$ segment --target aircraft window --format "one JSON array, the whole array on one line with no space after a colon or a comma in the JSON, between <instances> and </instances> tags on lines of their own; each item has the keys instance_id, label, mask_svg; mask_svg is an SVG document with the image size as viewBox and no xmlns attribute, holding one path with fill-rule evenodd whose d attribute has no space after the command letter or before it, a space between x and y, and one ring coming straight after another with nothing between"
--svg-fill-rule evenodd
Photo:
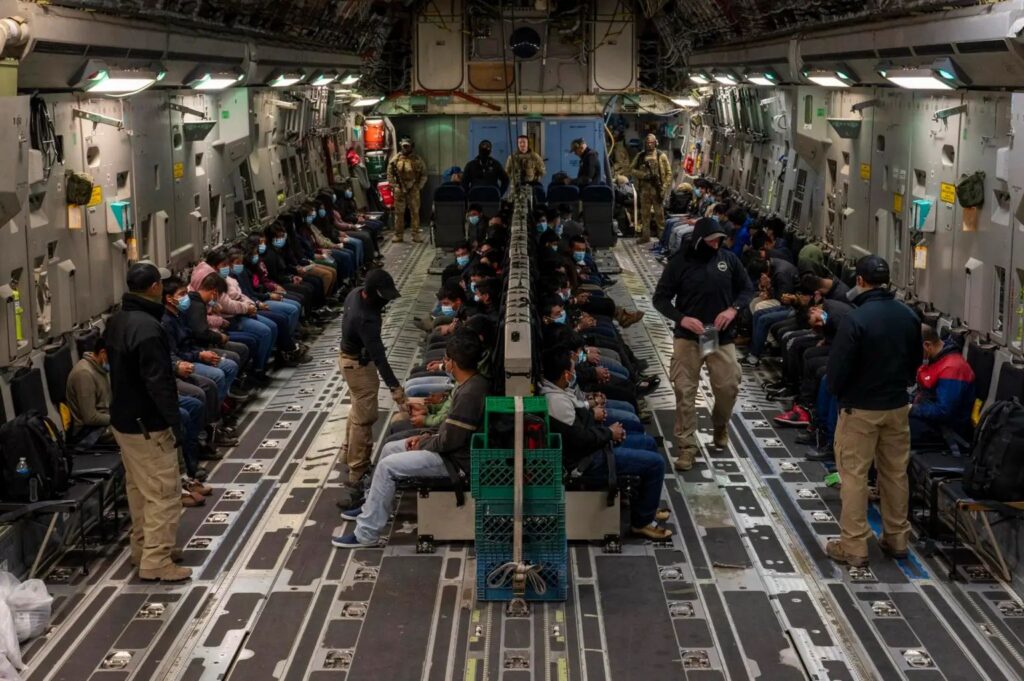
<instances>
[{"instance_id":1,"label":"aircraft window","mask_svg":"<svg viewBox=\"0 0 1024 681\"><path fill-rule=\"evenodd\" d=\"M173 126L172 138L172 142L173 148L177 150L182 148L183 140L182 135L178 126Z\"/></svg>"},{"instance_id":2,"label":"aircraft window","mask_svg":"<svg viewBox=\"0 0 1024 681\"><path fill-rule=\"evenodd\" d=\"M914 174L915 184L914 189L914 193L918 195L924 195L926 191L927 174L925 170L915 169Z\"/></svg>"},{"instance_id":3,"label":"aircraft window","mask_svg":"<svg viewBox=\"0 0 1024 681\"><path fill-rule=\"evenodd\" d=\"M942 160L944 166L952 166L954 163L955 155L955 151L953 146L948 144L943 146L942 151Z\"/></svg>"},{"instance_id":4,"label":"aircraft window","mask_svg":"<svg viewBox=\"0 0 1024 681\"><path fill-rule=\"evenodd\" d=\"M1006 294L1006 271L1005 267L995 266L995 301L996 307L994 311L993 318L992 332L998 334L1002 334L1004 329Z\"/></svg>"},{"instance_id":5,"label":"aircraft window","mask_svg":"<svg viewBox=\"0 0 1024 681\"><path fill-rule=\"evenodd\" d=\"M886 140L884 135L878 135L876 138L876 150L880 152L885 152L885 144Z\"/></svg>"},{"instance_id":6,"label":"aircraft window","mask_svg":"<svg viewBox=\"0 0 1024 681\"><path fill-rule=\"evenodd\" d=\"M128 200L131 195L131 190L129 185L130 171L126 170L117 173L116 178L117 200Z\"/></svg>"},{"instance_id":7,"label":"aircraft window","mask_svg":"<svg viewBox=\"0 0 1024 681\"><path fill-rule=\"evenodd\" d=\"M100 163L100 151L99 146L88 146L86 154L87 165L90 167L98 167Z\"/></svg>"}]
</instances>

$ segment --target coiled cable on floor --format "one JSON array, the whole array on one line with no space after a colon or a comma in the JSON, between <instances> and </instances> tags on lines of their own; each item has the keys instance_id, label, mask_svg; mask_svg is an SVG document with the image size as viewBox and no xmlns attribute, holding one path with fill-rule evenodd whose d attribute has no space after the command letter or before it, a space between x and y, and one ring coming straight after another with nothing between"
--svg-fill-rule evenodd
<instances>
[{"instance_id":1,"label":"coiled cable on floor","mask_svg":"<svg viewBox=\"0 0 1024 681\"><path fill-rule=\"evenodd\" d=\"M536 595L543 595L547 589L546 582L540 573L540 565L532 565L524 563L507 562L497 567L488 574L487 583L489 588L507 588L512 586L518 574L529 586Z\"/></svg>"}]
</instances>

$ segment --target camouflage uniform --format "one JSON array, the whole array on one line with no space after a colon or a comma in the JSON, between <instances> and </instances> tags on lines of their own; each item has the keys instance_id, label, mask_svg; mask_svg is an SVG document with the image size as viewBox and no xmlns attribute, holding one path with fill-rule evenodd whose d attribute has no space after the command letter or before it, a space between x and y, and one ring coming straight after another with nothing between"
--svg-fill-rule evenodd
<instances>
[{"instance_id":1,"label":"camouflage uniform","mask_svg":"<svg viewBox=\"0 0 1024 681\"><path fill-rule=\"evenodd\" d=\"M665 223L664 200L668 195L672 182L672 169L667 157L663 152L655 149L649 151L645 150L635 157L632 164L632 174L639 192L639 242L644 243L650 240L650 222L653 213L656 227L654 237L659 237Z\"/></svg>"},{"instance_id":2,"label":"camouflage uniform","mask_svg":"<svg viewBox=\"0 0 1024 681\"><path fill-rule=\"evenodd\" d=\"M542 182L546 172L545 162L539 154L533 151L529 151L524 154L517 151L508 157L505 168L511 182L513 186L517 186L521 177L524 177L527 184L532 184Z\"/></svg>"},{"instance_id":3,"label":"camouflage uniform","mask_svg":"<svg viewBox=\"0 0 1024 681\"><path fill-rule=\"evenodd\" d=\"M630 173L630 167L631 161L629 152L623 140L616 140L612 148L610 156L614 175L623 175L628 176Z\"/></svg>"},{"instance_id":4,"label":"camouflage uniform","mask_svg":"<svg viewBox=\"0 0 1024 681\"><path fill-rule=\"evenodd\" d=\"M414 241L421 240L420 218L420 204L421 192L427 180L425 164L416 153L411 152L407 155L398 154L389 162L387 170L387 179L393 189L394 197L394 213L395 241L401 241L404 235L405 221L405 208L409 208L411 219L411 227Z\"/></svg>"}]
</instances>

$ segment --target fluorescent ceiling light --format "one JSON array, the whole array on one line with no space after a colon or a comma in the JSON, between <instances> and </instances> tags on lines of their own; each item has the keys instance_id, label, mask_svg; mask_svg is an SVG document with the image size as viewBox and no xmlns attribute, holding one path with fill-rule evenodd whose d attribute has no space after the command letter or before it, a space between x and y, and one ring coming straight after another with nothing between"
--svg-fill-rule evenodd
<instances>
[{"instance_id":1,"label":"fluorescent ceiling light","mask_svg":"<svg viewBox=\"0 0 1024 681\"><path fill-rule=\"evenodd\" d=\"M287 71L276 71L272 73L267 83L271 87L280 88L293 86L301 82L305 77L305 73L301 70L289 70Z\"/></svg>"},{"instance_id":2,"label":"fluorescent ceiling light","mask_svg":"<svg viewBox=\"0 0 1024 681\"><path fill-rule=\"evenodd\" d=\"M237 85L244 79L244 75L240 69L234 68L212 68L204 66L198 66L190 72L183 82L186 86L196 90L207 91L218 91Z\"/></svg>"},{"instance_id":3,"label":"fluorescent ceiling light","mask_svg":"<svg viewBox=\"0 0 1024 681\"><path fill-rule=\"evenodd\" d=\"M730 74L717 74L714 76L714 80L721 84L726 85L735 85L739 83L736 77Z\"/></svg>"},{"instance_id":4,"label":"fluorescent ceiling light","mask_svg":"<svg viewBox=\"0 0 1024 681\"><path fill-rule=\"evenodd\" d=\"M693 108L699 106L699 101L692 97L678 97L676 98L671 98L671 101L678 106L682 108Z\"/></svg>"},{"instance_id":5,"label":"fluorescent ceiling light","mask_svg":"<svg viewBox=\"0 0 1024 681\"><path fill-rule=\"evenodd\" d=\"M857 78L849 68L844 66L840 66L832 69L805 69L802 73L807 80L824 87L835 88L845 88L857 84Z\"/></svg>"},{"instance_id":6,"label":"fluorescent ceiling light","mask_svg":"<svg viewBox=\"0 0 1024 681\"><path fill-rule=\"evenodd\" d=\"M354 100L351 104L351 106L356 107L364 107L373 105L378 103L382 101L384 97L366 97Z\"/></svg>"},{"instance_id":7,"label":"fluorescent ceiling light","mask_svg":"<svg viewBox=\"0 0 1024 681\"><path fill-rule=\"evenodd\" d=\"M706 74L696 73L689 76L690 81L698 85L706 85L710 84L711 80Z\"/></svg>"},{"instance_id":8,"label":"fluorescent ceiling light","mask_svg":"<svg viewBox=\"0 0 1024 681\"><path fill-rule=\"evenodd\" d=\"M849 83L847 83L834 76L826 76L808 76L809 80L814 83L825 87L836 88L841 88L850 87Z\"/></svg>"},{"instance_id":9,"label":"fluorescent ceiling light","mask_svg":"<svg viewBox=\"0 0 1024 681\"><path fill-rule=\"evenodd\" d=\"M748 76L747 79L751 84L762 86L771 86L776 84L775 82L766 77L762 76Z\"/></svg>"},{"instance_id":10,"label":"fluorescent ceiling light","mask_svg":"<svg viewBox=\"0 0 1024 681\"><path fill-rule=\"evenodd\" d=\"M952 86L932 75L912 76L890 75L886 76L887 80L900 87L908 89L934 90L939 89L952 90Z\"/></svg>"},{"instance_id":11,"label":"fluorescent ceiling light","mask_svg":"<svg viewBox=\"0 0 1024 681\"><path fill-rule=\"evenodd\" d=\"M319 71L314 74L310 80L309 85L315 86L317 87L326 86L338 80L339 74L333 71Z\"/></svg>"},{"instance_id":12,"label":"fluorescent ceiling light","mask_svg":"<svg viewBox=\"0 0 1024 681\"><path fill-rule=\"evenodd\" d=\"M931 90L949 90L969 85L971 81L950 58L941 58L928 65L920 65L900 66L887 62L880 63L876 69L883 78L900 87L908 89Z\"/></svg>"},{"instance_id":13,"label":"fluorescent ceiling light","mask_svg":"<svg viewBox=\"0 0 1024 681\"><path fill-rule=\"evenodd\" d=\"M345 86L349 86L354 85L359 81L361 76L358 74L352 73L348 73L341 81L341 85Z\"/></svg>"},{"instance_id":14,"label":"fluorescent ceiling light","mask_svg":"<svg viewBox=\"0 0 1024 681\"><path fill-rule=\"evenodd\" d=\"M69 83L71 87L95 94L127 95L145 90L166 77L166 70L158 63L128 66L115 66L99 60L89 60L82 66Z\"/></svg>"},{"instance_id":15,"label":"fluorescent ceiling light","mask_svg":"<svg viewBox=\"0 0 1024 681\"><path fill-rule=\"evenodd\" d=\"M762 69L746 72L745 79L752 84L762 86L773 86L779 84L780 78L778 74L773 69Z\"/></svg>"}]
</instances>

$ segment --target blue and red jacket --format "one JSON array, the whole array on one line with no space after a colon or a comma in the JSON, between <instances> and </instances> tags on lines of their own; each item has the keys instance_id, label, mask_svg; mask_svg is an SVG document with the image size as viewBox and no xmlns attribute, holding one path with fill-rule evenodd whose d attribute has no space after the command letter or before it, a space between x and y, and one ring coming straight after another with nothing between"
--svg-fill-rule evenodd
<instances>
[{"instance_id":1,"label":"blue and red jacket","mask_svg":"<svg viewBox=\"0 0 1024 681\"><path fill-rule=\"evenodd\" d=\"M921 366L917 373L917 394L911 410L911 416L924 420L938 428L947 425L960 435L969 439L972 431L971 415L975 399L974 372L962 355L959 347L952 343L947 342L942 351L928 363Z\"/></svg>"}]
</instances>

